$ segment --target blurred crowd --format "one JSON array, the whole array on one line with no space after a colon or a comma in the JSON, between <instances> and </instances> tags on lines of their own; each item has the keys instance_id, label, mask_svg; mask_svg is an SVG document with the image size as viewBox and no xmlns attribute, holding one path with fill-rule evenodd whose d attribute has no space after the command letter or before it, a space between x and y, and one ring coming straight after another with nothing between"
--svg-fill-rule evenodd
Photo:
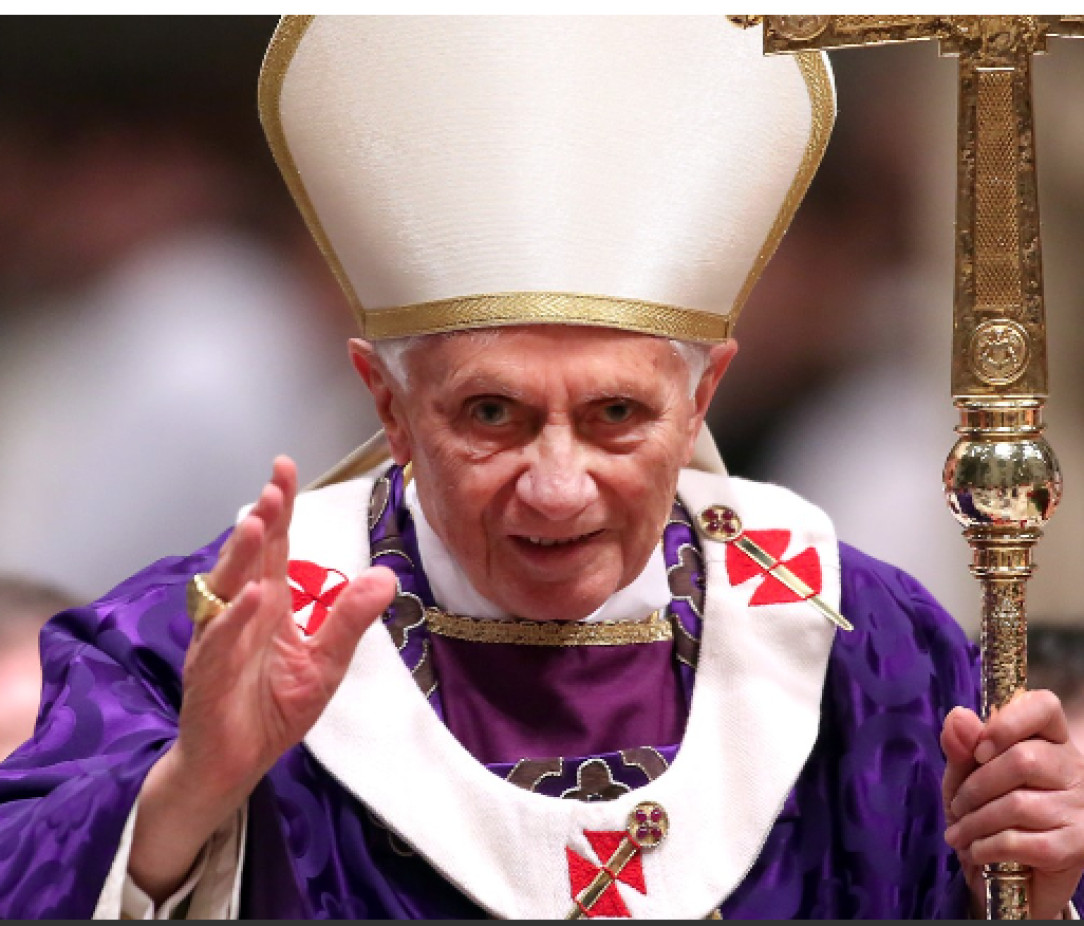
<instances>
[{"instance_id":1,"label":"blurred crowd","mask_svg":"<svg viewBox=\"0 0 1084 926\"><path fill-rule=\"evenodd\" d=\"M354 331L348 307L295 212L261 137L254 82L275 17L4 17L0 29L0 570L20 592L0 597L0 698L9 706L8 686L27 683L12 661L28 654L25 618L94 598L152 559L192 550L220 533L260 486L274 453L287 452L299 462L303 482L313 479L376 430L375 414L346 357L345 341ZM738 321L739 352L709 422L732 473L785 483L830 511L841 538L909 570L935 592L972 636L978 626L979 588L966 569L970 554L942 499L941 466L954 440L949 381L955 169L956 64L923 43L833 54L840 113L827 157L790 232ZM1072 630L1082 620L1072 574L1084 551L1084 438L1076 424L1084 411L1084 327L1074 322L1084 287L1084 170L1084 42L1054 40L1035 70L1052 390L1049 437L1066 470L1066 498L1040 547L1030 594L1032 620ZM30 587L49 589L25 605Z\"/></svg>"}]
</instances>

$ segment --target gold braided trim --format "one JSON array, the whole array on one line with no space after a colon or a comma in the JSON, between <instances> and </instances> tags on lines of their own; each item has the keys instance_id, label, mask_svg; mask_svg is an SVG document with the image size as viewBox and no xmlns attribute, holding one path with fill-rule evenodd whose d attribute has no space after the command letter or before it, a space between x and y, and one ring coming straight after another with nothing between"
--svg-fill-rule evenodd
<instances>
[{"instance_id":1,"label":"gold braided trim","mask_svg":"<svg viewBox=\"0 0 1084 926\"><path fill-rule=\"evenodd\" d=\"M478 328L526 324L571 324L600 326L700 342L721 342L730 336L730 321L726 316L651 302L605 296L558 292L510 292L453 298L366 312L362 316L364 337L373 340Z\"/></svg>"},{"instance_id":2,"label":"gold braided trim","mask_svg":"<svg viewBox=\"0 0 1084 926\"><path fill-rule=\"evenodd\" d=\"M361 317L363 311L355 291L317 215L288 145L281 122L280 106L283 83L290 64L304 35L314 20L316 15L287 15L282 17L271 39L261 67L258 86L258 107L259 115L271 152L290 193L309 230L357 316Z\"/></svg>"},{"instance_id":3,"label":"gold braided trim","mask_svg":"<svg viewBox=\"0 0 1084 926\"><path fill-rule=\"evenodd\" d=\"M646 620L586 623L552 621L542 622L519 620L486 620L451 614L436 608L427 608L426 621L431 632L440 636L474 642L540 646L610 646L657 642L673 640L673 631L670 621L656 610Z\"/></svg>"},{"instance_id":4,"label":"gold braided trim","mask_svg":"<svg viewBox=\"0 0 1084 926\"><path fill-rule=\"evenodd\" d=\"M823 51L808 51L794 54L809 94L811 107L811 130L804 153L795 176L765 241L731 308L730 321L733 326L766 265L777 249L811 183L824 154L835 119L834 94Z\"/></svg>"}]
</instances>

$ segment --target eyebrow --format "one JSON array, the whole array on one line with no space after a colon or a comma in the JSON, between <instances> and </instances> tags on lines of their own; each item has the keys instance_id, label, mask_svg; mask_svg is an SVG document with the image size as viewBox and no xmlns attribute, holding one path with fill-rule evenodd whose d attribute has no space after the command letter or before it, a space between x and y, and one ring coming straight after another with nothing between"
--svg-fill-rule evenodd
<instances>
[{"instance_id":1,"label":"eyebrow","mask_svg":"<svg viewBox=\"0 0 1084 926\"><path fill-rule=\"evenodd\" d=\"M639 384L631 383L622 383L610 388L601 388L584 394L583 399L587 402L593 402L620 399L628 399L638 401L645 401L645 397L642 389Z\"/></svg>"},{"instance_id":2,"label":"eyebrow","mask_svg":"<svg viewBox=\"0 0 1084 926\"><path fill-rule=\"evenodd\" d=\"M497 394L516 399L523 399L526 394L523 389L515 386L497 371L482 371L469 374L458 380L454 374L450 379L448 392L453 393L484 394Z\"/></svg>"},{"instance_id":3,"label":"eyebrow","mask_svg":"<svg viewBox=\"0 0 1084 926\"><path fill-rule=\"evenodd\" d=\"M530 404L532 400L531 390L514 385L497 371L471 373L458 382L453 381L448 390L447 395L472 396L495 395ZM605 385L577 395L576 404L581 405L624 399L645 404L651 404L651 397L645 394L642 383L625 380L620 382Z\"/></svg>"}]
</instances>

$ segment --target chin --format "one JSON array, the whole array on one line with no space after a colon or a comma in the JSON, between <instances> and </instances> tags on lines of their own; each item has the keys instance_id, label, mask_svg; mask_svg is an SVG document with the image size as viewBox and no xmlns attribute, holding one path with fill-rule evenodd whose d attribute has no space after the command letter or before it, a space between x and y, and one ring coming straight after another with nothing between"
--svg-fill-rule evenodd
<instances>
[{"instance_id":1,"label":"chin","mask_svg":"<svg viewBox=\"0 0 1084 926\"><path fill-rule=\"evenodd\" d=\"M558 588L534 595L519 596L515 599L517 607L504 607L508 612L524 619L536 621L565 621L569 622L582 620L602 606L610 596L606 593L590 596L572 596L565 589Z\"/></svg>"}]
</instances>

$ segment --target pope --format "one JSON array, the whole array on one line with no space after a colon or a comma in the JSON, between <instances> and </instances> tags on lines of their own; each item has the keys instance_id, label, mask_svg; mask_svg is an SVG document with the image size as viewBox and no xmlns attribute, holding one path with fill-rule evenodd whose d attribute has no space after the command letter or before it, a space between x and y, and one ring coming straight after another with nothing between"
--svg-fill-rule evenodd
<instances>
[{"instance_id":1,"label":"pope","mask_svg":"<svg viewBox=\"0 0 1084 926\"><path fill-rule=\"evenodd\" d=\"M735 352L735 316L790 220L826 145L834 104L828 66L818 54L764 59L757 36L719 17L286 17L274 36L261 78L261 111L268 137L299 206L356 308L363 331L349 353L383 420L383 433L303 493L290 459L276 458L269 482L228 532L192 555L159 561L91 605L58 614L43 633L44 696L34 736L0 768L0 916L141 917L955 917L984 914L981 865L1009 858L1032 866L1032 915L1069 916L1084 866L1084 759L1069 741L1061 705L1049 692L1026 692L984 723L976 715L976 656L957 626L916 581L838 541L828 515L784 489L728 477L702 420Z\"/></svg>"}]
</instances>

